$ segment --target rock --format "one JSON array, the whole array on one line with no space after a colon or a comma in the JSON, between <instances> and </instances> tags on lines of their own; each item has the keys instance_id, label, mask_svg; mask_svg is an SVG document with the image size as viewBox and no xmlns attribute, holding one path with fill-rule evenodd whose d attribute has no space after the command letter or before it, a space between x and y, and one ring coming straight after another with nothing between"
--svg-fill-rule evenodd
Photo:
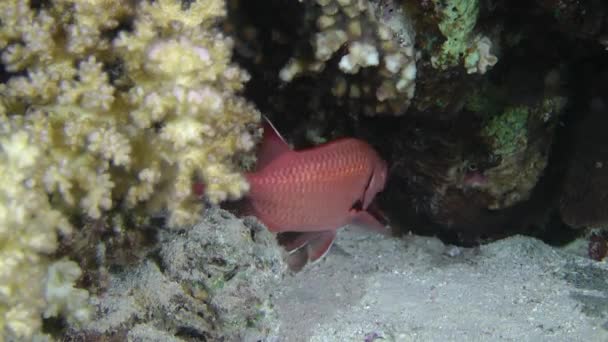
<instances>
[{"instance_id":1,"label":"rock","mask_svg":"<svg viewBox=\"0 0 608 342\"><path fill-rule=\"evenodd\" d=\"M161 231L159 249L139 264L129 267L111 270L108 290L96 298L97 317L80 331L71 331L70 337L106 338L122 336L134 341L151 341L151 335L157 341L242 340L255 340L277 333L279 322L274 308L272 295L279 285L285 268L279 248L273 235L254 219L241 220L224 210L209 208L204 220L190 229Z\"/></svg>"}]
</instances>

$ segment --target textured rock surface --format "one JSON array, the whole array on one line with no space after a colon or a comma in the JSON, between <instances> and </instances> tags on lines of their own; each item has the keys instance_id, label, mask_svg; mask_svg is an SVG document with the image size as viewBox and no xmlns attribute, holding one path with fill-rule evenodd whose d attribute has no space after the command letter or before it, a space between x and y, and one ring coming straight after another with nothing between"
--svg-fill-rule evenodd
<instances>
[{"instance_id":1,"label":"textured rock surface","mask_svg":"<svg viewBox=\"0 0 608 342\"><path fill-rule=\"evenodd\" d=\"M160 341L239 340L253 340L276 333L279 325L272 301L272 294L278 286L285 268L273 235L254 220L239 220L226 211L210 209L204 220L191 229L182 231L168 230L161 232L161 246L158 252L137 266L111 271L108 291L97 298L97 318L82 331L70 333L70 337L99 338L119 337L137 341Z\"/></svg>"}]
</instances>

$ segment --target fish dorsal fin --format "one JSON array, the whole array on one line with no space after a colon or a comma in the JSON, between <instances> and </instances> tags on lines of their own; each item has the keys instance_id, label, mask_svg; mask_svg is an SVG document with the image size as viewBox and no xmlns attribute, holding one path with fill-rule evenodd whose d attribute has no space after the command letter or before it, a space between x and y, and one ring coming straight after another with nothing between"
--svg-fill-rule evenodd
<instances>
[{"instance_id":1,"label":"fish dorsal fin","mask_svg":"<svg viewBox=\"0 0 608 342\"><path fill-rule=\"evenodd\" d=\"M262 141L257 153L257 164L256 169L260 170L265 167L278 157L284 153L291 151L291 148L269 120L268 118L264 116L264 122L263 126L264 132Z\"/></svg>"}]
</instances>

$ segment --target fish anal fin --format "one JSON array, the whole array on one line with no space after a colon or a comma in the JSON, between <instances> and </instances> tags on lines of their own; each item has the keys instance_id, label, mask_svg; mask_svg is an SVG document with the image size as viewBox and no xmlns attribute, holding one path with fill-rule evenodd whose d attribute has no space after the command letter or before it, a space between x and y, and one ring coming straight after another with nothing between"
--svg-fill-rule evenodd
<instances>
[{"instance_id":1,"label":"fish anal fin","mask_svg":"<svg viewBox=\"0 0 608 342\"><path fill-rule=\"evenodd\" d=\"M320 232L285 232L277 234L277 239L280 245L288 252L292 252L299 249L307 244L312 240L316 239L319 236Z\"/></svg>"},{"instance_id":2,"label":"fish anal fin","mask_svg":"<svg viewBox=\"0 0 608 342\"><path fill-rule=\"evenodd\" d=\"M300 272L308 262L308 252L306 248L300 248L287 256L286 262L290 270L294 272Z\"/></svg>"},{"instance_id":3,"label":"fish anal fin","mask_svg":"<svg viewBox=\"0 0 608 342\"><path fill-rule=\"evenodd\" d=\"M336 230L323 231L299 233L293 232L287 233L283 233L279 237L279 242L289 253L286 260L290 270L294 272L298 272L304 268L307 264L316 262L325 256L332 246L336 236Z\"/></svg>"},{"instance_id":4,"label":"fish anal fin","mask_svg":"<svg viewBox=\"0 0 608 342\"><path fill-rule=\"evenodd\" d=\"M372 215L368 212L363 210L352 210L351 213L352 223L356 225L360 225L366 228L368 228L376 232L386 235L390 235L391 230L386 228L388 227L382 223Z\"/></svg>"},{"instance_id":5,"label":"fish anal fin","mask_svg":"<svg viewBox=\"0 0 608 342\"><path fill-rule=\"evenodd\" d=\"M313 240L309 241L306 247L308 251L308 259L311 263L319 260L328 253L335 239L336 235L336 231L334 230L319 232L317 237Z\"/></svg>"},{"instance_id":6,"label":"fish anal fin","mask_svg":"<svg viewBox=\"0 0 608 342\"><path fill-rule=\"evenodd\" d=\"M264 132L262 141L257 151L257 162L256 169L260 170L269 164L283 153L291 151L291 149L287 143L268 119L264 115L264 121L263 128Z\"/></svg>"}]
</instances>

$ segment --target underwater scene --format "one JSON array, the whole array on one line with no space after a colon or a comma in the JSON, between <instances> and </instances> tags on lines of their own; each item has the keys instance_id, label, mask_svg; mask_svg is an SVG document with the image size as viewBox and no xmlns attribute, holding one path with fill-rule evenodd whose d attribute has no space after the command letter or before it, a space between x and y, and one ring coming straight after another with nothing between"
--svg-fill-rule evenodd
<instances>
[{"instance_id":1,"label":"underwater scene","mask_svg":"<svg viewBox=\"0 0 608 342\"><path fill-rule=\"evenodd\" d=\"M0 0L0 342L239 341L251 342L560 341L608 341L608 0Z\"/></svg>"}]
</instances>

